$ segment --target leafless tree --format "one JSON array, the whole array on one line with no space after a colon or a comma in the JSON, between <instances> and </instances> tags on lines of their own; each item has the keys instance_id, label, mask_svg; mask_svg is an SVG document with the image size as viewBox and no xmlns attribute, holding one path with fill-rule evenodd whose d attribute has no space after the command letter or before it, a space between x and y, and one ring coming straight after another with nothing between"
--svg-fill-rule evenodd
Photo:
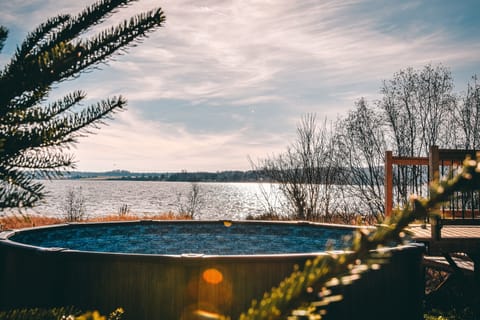
<instances>
[{"instance_id":1,"label":"leafless tree","mask_svg":"<svg viewBox=\"0 0 480 320\"><path fill-rule=\"evenodd\" d=\"M442 65L433 66L429 64L419 71L409 68L394 74L392 79L384 82L381 91L383 97L378 103L378 108L382 110L387 124L386 129L389 129L388 140L396 155L413 157L418 156L426 156L430 146L435 145L445 148L455 146L456 140L455 130L452 130L456 100L453 91L453 79L450 71ZM396 171L395 182L399 202L405 202L410 192L421 193L427 181L427 177L422 168L414 166L402 166Z\"/></svg>"},{"instance_id":2,"label":"leafless tree","mask_svg":"<svg viewBox=\"0 0 480 320\"><path fill-rule=\"evenodd\" d=\"M118 210L118 215L121 217L127 216L130 212L131 209L129 205L125 203L122 203Z\"/></svg>"},{"instance_id":3,"label":"leafless tree","mask_svg":"<svg viewBox=\"0 0 480 320\"><path fill-rule=\"evenodd\" d=\"M288 203L288 207L295 219L310 220L329 219L331 213L332 193L330 189L334 183L335 175L335 168L332 158L332 134L327 130L326 121L323 126L317 126L316 115L308 114L303 117L297 129L296 139L287 149L284 153L261 160L256 164L254 164L254 168L259 171L268 179L279 184L279 188Z\"/></svg>"},{"instance_id":4,"label":"leafless tree","mask_svg":"<svg viewBox=\"0 0 480 320\"><path fill-rule=\"evenodd\" d=\"M478 81L477 76L473 76L471 81L467 86L467 90L464 96L462 97L457 105L455 116L459 130L455 130L455 132L462 132L458 140L458 147L468 149L480 150L480 84Z\"/></svg>"},{"instance_id":5,"label":"leafless tree","mask_svg":"<svg viewBox=\"0 0 480 320\"><path fill-rule=\"evenodd\" d=\"M368 210L370 215L378 218L380 213L384 212L384 157L386 146L384 131L381 115L376 111L368 106L367 102L363 98L356 102L356 108L350 112L346 118L338 121L336 128L336 135L337 147L336 157L344 169L340 171L343 181L348 181L349 186L345 186L345 193L342 197L348 196L349 199L358 199Z\"/></svg>"},{"instance_id":6,"label":"leafless tree","mask_svg":"<svg viewBox=\"0 0 480 320\"><path fill-rule=\"evenodd\" d=\"M426 156L431 145L437 145L441 147L447 147L453 145L452 136L449 132L449 124L452 120L455 107L455 97L453 93L453 81L450 70L441 65L434 66L428 65L421 70L406 69L394 74L392 79L384 82L381 91L383 96L378 105L384 113L386 121L391 131L393 146L398 155L407 156Z\"/></svg>"},{"instance_id":7,"label":"leafless tree","mask_svg":"<svg viewBox=\"0 0 480 320\"><path fill-rule=\"evenodd\" d=\"M266 158L252 167L262 172L269 180L279 183L279 189L287 200L292 214L296 219L329 220L333 215L347 221L356 217L355 211L371 221L384 211L384 173L385 151L392 150L395 155L415 157L426 156L431 145L447 148L458 147L480 149L480 87L475 76L463 96L456 96L453 92L453 79L450 71L442 65L428 65L418 70L408 68L395 73L392 79L384 81L381 90L382 98L371 107L364 98L357 101L355 108L344 118L337 121L334 131L327 129L326 121L322 126L318 126L314 115L305 116L298 127L296 139L284 153ZM423 193L427 186L428 170L419 166L398 166L394 171L394 192L398 205L406 202L410 193Z\"/></svg>"},{"instance_id":8,"label":"leafless tree","mask_svg":"<svg viewBox=\"0 0 480 320\"><path fill-rule=\"evenodd\" d=\"M180 193L182 192L177 193L177 200L178 212L183 215L186 215L193 219L200 209L203 204L204 204L204 200L201 188L198 183L192 182L190 185L190 189L187 194Z\"/></svg>"},{"instance_id":9,"label":"leafless tree","mask_svg":"<svg viewBox=\"0 0 480 320\"><path fill-rule=\"evenodd\" d=\"M67 191L63 206L64 219L68 222L77 222L81 221L85 218L86 214L86 202L85 198L82 193L82 189L78 188L77 190L73 189L70 189Z\"/></svg>"}]
</instances>

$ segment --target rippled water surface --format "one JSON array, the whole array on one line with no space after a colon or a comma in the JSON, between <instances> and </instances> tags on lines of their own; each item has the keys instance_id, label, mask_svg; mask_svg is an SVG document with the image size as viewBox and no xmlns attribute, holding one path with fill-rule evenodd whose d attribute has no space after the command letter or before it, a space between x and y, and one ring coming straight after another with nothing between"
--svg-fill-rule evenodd
<instances>
[{"instance_id":1,"label":"rippled water surface","mask_svg":"<svg viewBox=\"0 0 480 320\"><path fill-rule=\"evenodd\" d=\"M192 188L192 184L188 182L129 181L81 180L55 180L44 182L48 195L44 202L34 211L49 216L62 216L68 190L73 190L84 198L88 216L99 216L113 214L117 214L122 205L128 205L131 214L136 214L140 216L171 212L178 212L180 201L184 204L188 202L187 197ZM260 185L268 195L271 201L281 209L280 200L274 195L275 187L269 184L249 183L198 183L201 202L194 219L243 219L248 215L257 215L265 211L263 194Z\"/></svg>"},{"instance_id":2,"label":"rippled water surface","mask_svg":"<svg viewBox=\"0 0 480 320\"><path fill-rule=\"evenodd\" d=\"M352 234L352 229L327 227L308 224L262 223L199 222L188 221L184 222L152 222L93 225L70 225L66 227L46 228L40 230L21 232L11 238L11 240L26 244L49 248L62 248L85 251L148 254L165 254L169 255L190 254L223 255L257 254L311 253L324 251L328 249L344 249L347 243L346 236Z\"/></svg>"}]
</instances>

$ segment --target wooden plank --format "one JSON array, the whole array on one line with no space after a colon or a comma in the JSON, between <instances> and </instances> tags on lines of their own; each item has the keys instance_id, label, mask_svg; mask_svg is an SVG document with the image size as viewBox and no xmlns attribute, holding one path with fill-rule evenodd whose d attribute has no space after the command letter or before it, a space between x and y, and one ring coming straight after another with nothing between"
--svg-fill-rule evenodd
<instances>
[{"instance_id":1,"label":"wooden plank","mask_svg":"<svg viewBox=\"0 0 480 320\"><path fill-rule=\"evenodd\" d=\"M385 183L384 181L385 189L385 216L390 216L392 212L393 206L393 181L392 158L392 151L386 151L385 160Z\"/></svg>"},{"instance_id":2,"label":"wooden plank","mask_svg":"<svg viewBox=\"0 0 480 320\"><path fill-rule=\"evenodd\" d=\"M441 256L425 256L423 262L423 266L430 267L444 271L452 273L454 272L453 268L449 264L445 257ZM474 263L466 257L464 258L459 258L453 255L450 255L453 260L458 267L462 270L462 273L470 275L474 273Z\"/></svg>"},{"instance_id":3,"label":"wooden plank","mask_svg":"<svg viewBox=\"0 0 480 320\"><path fill-rule=\"evenodd\" d=\"M480 225L480 219L467 219L457 218L455 219L442 219L441 222L442 225L455 225L459 226Z\"/></svg>"},{"instance_id":4,"label":"wooden plank","mask_svg":"<svg viewBox=\"0 0 480 320\"><path fill-rule=\"evenodd\" d=\"M446 225L442 227L442 235L441 242L445 239L453 239L457 238L462 239L474 239L480 243L480 225ZM406 229L411 233L413 241L419 241L423 242L432 240L431 236L431 231L432 225L428 224L424 226L418 225L410 226Z\"/></svg>"},{"instance_id":5,"label":"wooden plank","mask_svg":"<svg viewBox=\"0 0 480 320\"><path fill-rule=\"evenodd\" d=\"M396 157L392 157L392 164L401 165L409 165L413 166L418 165L428 165L430 160L426 157L406 157L394 156Z\"/></svg>"},{"instance_id":6,"label":"wooden plank","mask_svg":"<svg viewBox=\"0 0 480 320\"><path fill-rule=\"evenodd\" d=\"M429 150L429 173L430 181L435 181L439 179L439 160L440 162L438 148L437 146L431 146Z\"/></svg>"}]
</instances>

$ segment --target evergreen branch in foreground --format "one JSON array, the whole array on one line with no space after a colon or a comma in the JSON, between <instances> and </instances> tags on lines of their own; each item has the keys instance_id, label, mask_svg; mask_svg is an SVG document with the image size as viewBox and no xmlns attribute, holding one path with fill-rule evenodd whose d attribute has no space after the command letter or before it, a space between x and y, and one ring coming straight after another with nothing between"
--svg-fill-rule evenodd
<instances>
[{"instance_id":1,"label":"evergreen branch in foreground","mask_svg":"<svg viewBox=\"0 0 480 320\"><path fill-rule=\"evenodd\" d=\"M269 292L265 293L263 298L259 301L253 301L250 308L240 316L240 320L282 319L286 317L287 313L305 304L311 295L309 291L313 286L317 287L321 286L333 278L352 273L352 270L360 268L378 268L377 264L371 265L371 261L378 262L378 258L373 250L399 243L404 239L406 227L416 220L422 220L432 214L436 214L440 205L448 200L455 192L476 190L480 190L480 159L474 160L467 157L460 171L456 176L431 184L429 198L424 199L415 197L411 197L411 205L397 211L373 231L365 230L358 231L354 240L352 251L340 254L325 254L305 263L303 270L296 270L276 287Z\"/></svg>"},{"instance_id":2,"label":"evergreen branch in foreground","mask_svg":"<svg viewBox=\"0 0 480 320\"><path fill-rule=\"evenodd\" d=\"M108 62L112 55L133 46L144 38L151 32L162 26L165 19L163 11L159 8L136 15L115 27L99 33L90 38L80 38L83 34L135 0L100 0L85 9L78 15L59 15L46 21L29 34L0 73L0 208L23 207L31 207L44 196L42 185L34 181L33 177L40 175L48 177L59 175L66 169L73 168L73 157L61 153L67 149L81 136L90 133L92 129L98 128L117 111L124 109L127 100L121 96L104 99L85 108L79 104L87 96L81 91L76 91L55 102L48 103L47 99L55 84L76 77L96 64ZM6 28L0 26L0 51L4 44L7 34Z\"/></svg>"}]
</instances>

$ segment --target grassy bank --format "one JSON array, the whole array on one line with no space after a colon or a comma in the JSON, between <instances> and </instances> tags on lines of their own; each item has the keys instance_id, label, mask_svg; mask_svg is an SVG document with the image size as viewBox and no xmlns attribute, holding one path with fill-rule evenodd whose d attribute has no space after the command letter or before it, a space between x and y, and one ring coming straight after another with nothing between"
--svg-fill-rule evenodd
<instances>
[{"instance_id":1,"label":"grassy bank","mask_svg":"<svg viewBox=\"0 0 480 320\"><path fill-rule=\"evenodd\" d=\"M13 214L11 215L7 215L0 217L0 230L5 230L18 229L50 225L68 223L69 221L59 217L51 217L39 215L31 215ZM145 216L128 214L122 215L116 214L84 219L79 222L105 222L126 221L130 221L146 219L159 220L187 220L192 219L187 215L183 215L172 213L162 213L164 214L148 215L143 215Z\"/></svg>"}]
</instances>

